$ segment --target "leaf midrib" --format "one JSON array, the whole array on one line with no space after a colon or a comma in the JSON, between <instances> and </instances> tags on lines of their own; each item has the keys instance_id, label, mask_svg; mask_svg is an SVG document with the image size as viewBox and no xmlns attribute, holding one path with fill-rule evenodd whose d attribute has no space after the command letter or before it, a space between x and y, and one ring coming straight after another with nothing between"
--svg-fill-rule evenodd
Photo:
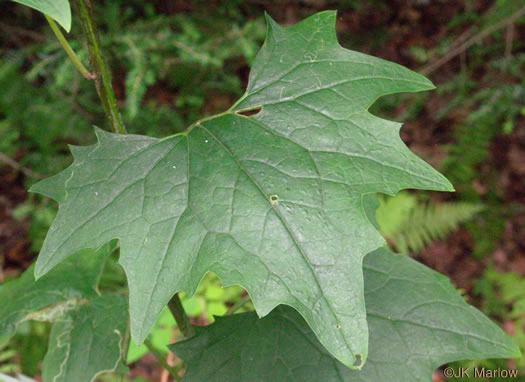
<instances>
[{"instance_id":1,"label":"leaf midrib","mask_svg":"<svg viewBox=\"0 0 525 382\"><path fill-rule=\"evenodd\" d=\"M219 138L212 133L204 126L200 126L203 131L204 131L219 144L219 145L235 162L239 168L251 181L253 183L279 219L290 236L295 246L301 255L304 261L308 264L308 268L313 276L319 289L322 293L323 299L329 308L337 324L341 327L339 319L333 307L330 302L325 296L324 289L322 288L319 280L313 269L313 265L312 264L304 252L297 239L283 217L275 207L271 204L269 195L267 196L262 188L255 180L252 176L242 165L238 159ZM349 349L352 349L352 357L356 356L354 355L353 347L348 341L343 331L340 330L341 336Z\"/></svg>"}]
</instances>

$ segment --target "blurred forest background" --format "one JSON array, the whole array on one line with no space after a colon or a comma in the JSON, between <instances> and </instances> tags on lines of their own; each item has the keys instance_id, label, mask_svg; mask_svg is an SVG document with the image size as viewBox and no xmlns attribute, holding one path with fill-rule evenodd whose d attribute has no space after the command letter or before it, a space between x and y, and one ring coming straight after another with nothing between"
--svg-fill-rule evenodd
<instances>
[{"instance_id":1,"label":"blurred forest background","mask_svg":"<svg viewBox=\"0 0 525 382\"><path fill-rule=\"evenodd\" d=\"M451 179L457 193L404 192L395 197L381 197L377 218L390 246L448 276L469 301L501 325L525 353L525 2L518 0L399 0L207 1L113 0L94 1L103 44L112 71L115 90L128 132L163 137L182 130L200 117L226 110L243 93L251 64L265 36L264 10L281 24L292 24L320 10L338 9L337 28L340 43L345 47L399 63L428 76L438 88L432 92L383 97L372 108L372 112L388 119L405 122L400 134L408 147ZM81 78L40 13L8 1L1 1L0 28L0 284L17 277L33 262L56 212L56 203L26 191L36 181L56 173L73 162L67 144L83 145L95 142L92 125L108 128L92 82ZM41 360L46 350L49 327L44 323L26 323L10 345L0 349L0 372L21 372L38 380ZM183 297L184 306L196 324L207 324L244 298L241 287L221 288L216 276L207 275L194 298ZM168 376L144 347L131 346L128 359L131 363L131 381L168 381ZM177 364L164 345L173 342L177 335L171 315L163 314L152 333L152 341L172 364ZM103 276L102 287L115 293L125 293L125 280L116 259L111 259ZM486 360L459 363L463 366L518 368L525 379L525 360ZM85 63L89 60L74 9L73 28L67 39ZM100 380L113 381L118 377L106 375ZM437 370L434 381L445 380Z\"/></svg>"}]
</instances>

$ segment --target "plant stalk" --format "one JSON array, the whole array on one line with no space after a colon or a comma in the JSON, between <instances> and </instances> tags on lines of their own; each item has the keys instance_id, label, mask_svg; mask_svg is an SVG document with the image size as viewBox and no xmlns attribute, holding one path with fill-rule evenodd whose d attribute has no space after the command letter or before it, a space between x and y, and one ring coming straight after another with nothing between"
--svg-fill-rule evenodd
<instances>
[{"instance_id":1,"label":"plant stalk","mask_svg":"<svg viewBox=\"0 0 525 382\"><path fill-rule=\"evenodd\" d=\"M104 110L113 130L119 134L126 134L126 130L116 102L116 98L113 89L111 79L111 74L105 62L97 29L94 21L91 0L75 0L76 5L79 13L80 21L86 39L97 92L103 106Z\"/></svg>"},{"instance_id":2,"label":"plant stalk","mask_svg":"<svg viewBox=\"0 0 525 382\"><path fill-rule=\"evenodd\" d=\"M154 356L162 367L168 371L170 375L174 378L175 381L181 381L181 379L176 370L168 364L164 357L164 356L153 344L149 339L145 339L144 343L145 345L148 349Z\"/></svg>"},{"instance_id":3,"label":"plant stalk","mask_svg":"<svg viewBox=\"0 0 525 382\"><path fill-rule=\"evenodd\" d=\"M89 80L94 79L94 75L83 65L79 58L73 50L62 33L57 25L53 19L48 16L44 14L44 15L50 26L52 30L62 46L65 51L75 66L82 75L84 77Z\"/></svg>"},{"instance_id":4,"label":"plant stalk","mask_svg":"<svg viewBox=\"0 0 525 382\"><path fill-rule=\"evenodd\" d=\"M185 312L180 299L180 298L177 292L171 299L168 303L168 307L173 315L177 323L179 329L185 338L189 338L194 336L195 332L193 327L190 322L188 317Z\"/></svg>"}]
</instances>

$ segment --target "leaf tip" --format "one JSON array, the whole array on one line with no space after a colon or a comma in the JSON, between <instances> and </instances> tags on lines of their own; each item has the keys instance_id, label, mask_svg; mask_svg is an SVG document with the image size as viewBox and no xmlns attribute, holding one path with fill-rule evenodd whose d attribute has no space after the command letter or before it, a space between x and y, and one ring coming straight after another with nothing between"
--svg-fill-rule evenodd
<instances>
[{"instance_id":1,"label":"leaf tip","mask_svg":"<svg viewBox=\"0 0 525 382\"><path fill-rule=\"evenodd\" d=\"M29 187L28 192L33 193L42 193L40 192L39 192L40 184L43 181L41 181L34 184Z\"/></svg>"},{"instance_id":2,"label":"leaf tip","mask_svg":"<svg viewBox=\"0 0 525 382\"><path fill-rule=\"evenodd\" d=\"M94 131L97 138L97 141L100 143L111 138L112 134L96 126L92 126L94 127Z\"/></svg>"},{"instance_id":3,"label":"leaf tip","mask_svg":"<svg viewBox=\"0 0 525 382\"><path fill-rule=\"evenodd\" d=\"M270 15L267 11L264 11L264 15L267 23L267 25L273 24L279 27L280 27Z\"/></svg>"},{"instance_id":4,"label":"leaf tip","mask_svg":"<svg viewBox=\"0 0 525 382\"><path fill-rule=\"evenodd\" d=\"M518 359L522 359L522 353L520 348L517 344L513 342L512 345L513 343L512 355L508 358Z\"/></svg>"},{"instance_id":5,"label":"leaf tip","mask_svg":"<svg viewBox=\"0 0 525 382\"><path fill-rule=\"evenodd\" d=\"M90 150L91 150L89 146L82 146L68 145L68 147L75 160L80 160L85 159Z\"/></svg>"},{"instance_id":6,"label":"leaf tip","mask_svg":"<svg viewBox=\"0 0 525 382\"><path fill-rule=\"evenodd\" d=\"M44 276L50 271L66 257L60 255L55 251L48 251L47 241L51 233L49 232L47 233L46 238L35 263L33 275L34 275L35 281L37 281ZM49 231L56 229L52 226Z\"/></svg>"},{"instance_id":7,"label":"leaf tip","mask_svg":"<svg viewBox=\"0 0 525 382\"><path fill-rule=\"evenodd\" d=\"M418 73L417 73L421 82L422 89L423 91L432 90L436 89L436 87L431 80L424 76Z\"/></svg>"},{"instance_id":8,"label":"leaf tip","mask_svg":"<svg viewBox=\"0 0 525 382\"><path fill-rule=\"evenodd\" d=\"M64 21L62 25L62 22L61 25L65 30L68 34L71 30L71 23L72 25L71 16L71 12L69 11L68 15Z\"/></svg>"},{"instance_id":9,"label":"leaf tip","mask_svg":"<svg viewBox=\"0 0 525 382\"><path fill-rule=\"evenodd\" d=\"M65 186L66 179L70 178L71 170L67 169L54 176L48 178L36 183L30 187L28 191L32 193L37 193L43 195L52 199L59 203L63 201L66 195Z\"/></svg>"},{"instance_id":10,"label":"leaf tip","mask_svg":"<svg viewBox=\"0 0 525 382\"><path fill-rule=\"evenodd\" d=\"M40 254L36 262L33 274L35 281L37 281L47 273L47 271L44 266L43 266L41 261L39 261L41 258Z\"/></svg>"},{"instance_id":11,"label":"leaf tip","mask_svg":"<svg viewBox=\"0 0 525 382\"><path fill-rule=\"evenodd\" d=\"M58 14L55 15L45 14L55 20L68 34L71 30L72 18L71 14L71 10L69 6L68 6L66 11L58 17L60 15Z\"/></svg>"},{"instance_id":12,"label":"leaf tip","mask_svg":"<svg viewBox=\"0 0 525 382\"><path fill-rule=\"evenodd\" d=\"M275 34L282 30L283 29L266 11L265 13L265 17L267 25L266 41L267 40L268 40L275 36Z\"/></svg>"},{"instance_id":13,"label":"leaf tip","mask_svg":"<svg viewBox=\"0 0 525 382\"><path fill-rule=\"evenodd\" d=\"M437 191L450 192L454 192L456 191L454 187L450 181L444 176L441 173L441 183L442 187Z\"/></svg>"}]
</instances>

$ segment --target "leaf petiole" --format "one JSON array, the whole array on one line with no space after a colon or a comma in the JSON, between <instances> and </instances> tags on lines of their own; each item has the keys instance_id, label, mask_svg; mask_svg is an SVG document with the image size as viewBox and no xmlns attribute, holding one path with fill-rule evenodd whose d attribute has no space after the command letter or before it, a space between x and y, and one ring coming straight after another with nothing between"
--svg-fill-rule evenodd
<instances>
[{"instance_id":1,"label":"leaf petiole","mask_svg":"<svg viewBox=\"0 0 525 382\"><path fill-rule=\"evenodd\" d=\"M57 25L54 20L45 14L44 15L55 35L64 49L67 54L75 66L82 75L84 77L89 80L93 80L95 78L93 74L83 65L79 58L73 50L62 33Z\"/></svg>"},{"instance_id":2,"label":"leaf petiole","mask_svg":"<svg viewBox=\"0 0 525 382\"><path fill-rule=\"evenodd\" d=\"M193 327L189 321L189 319L185 312L180 299L180 298L177 292L171 299L168 303L168 307L175 319L177 323L179 329L186 339L194 336L195 334Z\"/></svg>"},{"instance_id":3,"label":"leaf petiole","mask_svg":"<svg viewBox=\"0 0 525 382\"><path fill-rule=\"evenodd\" d=\"M181 379L177 372L174 368L170 366L164 358L164 355L155 347L151 341L148 338L144 340L144 344L162 366L165 369L169 372L169 374L173 377L175 381L181 381Z\"/></svg>"}]
</instances>

